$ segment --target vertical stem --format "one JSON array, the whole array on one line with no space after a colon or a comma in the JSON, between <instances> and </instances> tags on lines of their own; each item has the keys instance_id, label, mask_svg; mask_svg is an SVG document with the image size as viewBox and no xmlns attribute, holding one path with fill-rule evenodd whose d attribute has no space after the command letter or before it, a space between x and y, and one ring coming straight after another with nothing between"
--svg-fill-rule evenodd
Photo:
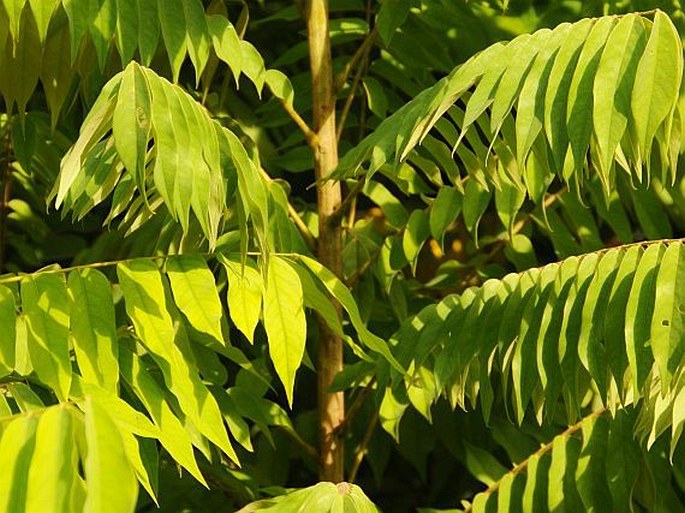
<instances>
[{"instance_id":1,"label":"vertical stem","mask_svg":"<svg viewBox=\"0 0 685 513\"><path fill-rule=\"evenodd\" d=\"M12 155L11 138L11 126L9 121L5 126L6 134L5 158L4 162L0 159L3 165L2 170L2 175L0 178L0 275L4 272L6 256L6 240L8 205L11 197L12 185L12 176L11 159Z\"/></svg>"},{"instance_id":2,"label":"vertical stem","mask_svg":"<svg viewBox=\"0 0 685 513\"><path fill-rule=\"evenodd\" d=\"M320 182L334 170L338 162L335 115L335 98L329 34L328 0L307 0L306 8L312 87L314 127L317 137L312 147L314 154L319 222L318 256L321 262L339 277L342 273L342 234L340 222L332 223L327 222L329 217L341 204L341 185L334 181ZM320 320L321 338L317 357L320 446L319 476L322 481L343 482L343 446L337 428L344 421L345 412L343 392L329 393L328 390L335 376L342 368L342 341Z\"/></svg>"}]
</instances>

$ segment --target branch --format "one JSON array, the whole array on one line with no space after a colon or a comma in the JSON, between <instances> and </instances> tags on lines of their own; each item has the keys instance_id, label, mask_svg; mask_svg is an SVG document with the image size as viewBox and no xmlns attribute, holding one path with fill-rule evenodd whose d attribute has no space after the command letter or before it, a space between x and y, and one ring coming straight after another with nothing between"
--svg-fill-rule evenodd
<instances>
[{"instance_id":1,"label":"branch","mask_svg":"<svg viewBox=\"0 0 685 513\"><path fill-rule=\"evenodd\" d=\"M367 451L368 445L378 422L379 416L378 412L375 412L369 424L358 449L355 454L354 460L350 472L347 482L354 483L356 476Z\"/></svg>"},{"instance_id":2,"label":"branch","mask_svg":"<svg viewBox=\"0 0 685 513\"><path fill-rule=\"evenodd\" d=\"M365 183L365 177L362 177L349 192L342 202L327 219L327 222L331 225L337 225L341 220L347 210L353 202L356 197L361 191Z\"/></svg>"},{"instance_id":3,"label":"branch","mask_svg":"<svg viewBox=\"0 0 685 513\"><path fill-rule=\"evenodd\" d=\"M280 98L280 103L287 114L288 114L298 127L304 134L309 147L314 148L319 144L318 136L310 127L294 108L291 104Z\"/></svg>"},{"instance_id":4,"label":"branch","mask_svg":"<svg viewBox=\"0 0 685 513\"><path fill-rule=\"evenodd\" d=\"M371 48L375 42L377 35L377 30L375 26L366 36L364 40L355 53L345 65L343 69L336 75L334 86L336 92L341 90L348 78L352 70L357 63Z\"/></svg>"},{"instance_id":5,"label":"branch","mask_svg":"<svg viewBox=\"0 0 685 513\"><path fill-rule=\"evenodd\" d=\"M362 389L351 404L342 423L336 428L336 436L342 437L345 433L354 417L359 411L364 400L373 389L376 382L376 376L373 376L369 381Z\"/></svg>"}]
</instances>

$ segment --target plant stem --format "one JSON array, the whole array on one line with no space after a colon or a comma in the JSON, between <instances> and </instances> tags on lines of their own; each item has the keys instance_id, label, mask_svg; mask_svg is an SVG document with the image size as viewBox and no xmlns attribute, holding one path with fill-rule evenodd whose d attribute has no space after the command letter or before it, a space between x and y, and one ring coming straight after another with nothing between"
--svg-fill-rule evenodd
<instances>
[{"instance_id":1,"label":"plant stem","mask_svg":"<svg viewBox=\"0 0 685 513\"><path fill-rule=\"evenodd\" d=\"M355 455L351 470L349 475L348 482L354 483L357 473L366 454L367 453L368 445L375 430L379 417L378 412L375 412L367 428L358 450Z\"/></svg>"},{"instance_id":2,"label":"plant stem","mask_svg":"<svg viewBox=\"0 0 685 513\"><path fill-rule=\"evenodd\" d=\"M12 184L12 169L11 162L12 158L11 135L11 125L9 121L5 126L6 134L5 159L3 167L3 175L0 181L1 186L0 207L0 275L4 272L6 261L6 240L8 205L11 198Z\"/></svg>"},{"instance_id":3,"label":"plant stem","mask_svg":"<svg viewBox=\"0 0 685 513\"><path fill-rule=\"evenodd\" d=\"M338 161L335 117L335 98L329 33L328 0L307 0L306 11L312 84L312 98L314 130L318 138L313 149L317 187L317 206L319 218L319 231L318 254L320 262L338 276L342 277L342 231L340 222L332 226L328 222L328 217L341 205L341 189L339 181L324 180L336 168ZM342 342L321 319L319 323L321 336L318 346L317 364L320 445L319 456L319 476L322 481L343 482L343 440L336 435L337 427L345 420L344 392L328 392L336 374L341 371L343 362ZM336 305L340 317L340 306Z\"/></svg>"}]
</instances>

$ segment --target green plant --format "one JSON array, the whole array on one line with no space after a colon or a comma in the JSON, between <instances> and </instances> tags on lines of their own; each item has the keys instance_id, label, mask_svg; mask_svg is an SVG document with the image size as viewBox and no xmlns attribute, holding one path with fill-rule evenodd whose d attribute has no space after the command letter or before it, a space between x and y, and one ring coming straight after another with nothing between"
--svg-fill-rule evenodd
<instances>
[{"instance_id":1,"label":"green plant","mask_svg":"<svg viewBox=\"0 0 685 513\"><path fill-rule=\"evenodd\" d=\"M0 511L209 511L376 511L362 488L387 512L422 506L461 507L467 511L682 511L683 341L682 296L685 255L679 235L685 228L685 189L677 164L681 147L682 13L677 6L544 3L459 3L440 0L241 2L186 0L6 0L0 3L0 92L4 100L0 225L0 491Z\"/></svg>"}]
</instances>

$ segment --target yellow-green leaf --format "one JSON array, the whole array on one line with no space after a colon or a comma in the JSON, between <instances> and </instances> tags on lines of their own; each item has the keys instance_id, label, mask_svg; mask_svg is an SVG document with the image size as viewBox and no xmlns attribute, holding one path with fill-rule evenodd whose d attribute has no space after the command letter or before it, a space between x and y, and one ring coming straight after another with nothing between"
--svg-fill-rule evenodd
<instances>
[{"instance_id":1,"label":"yellow-green leaf","mask_svg":"<svg viewBox=\"0 0 685 513\"><path fill-rule=\"evenodd\" d=\"M65 406L53 406L42 413L38 423L32 464L28 476L26 513L71 513L71 500L72 490L78 470L78 458L72 428L72 418Z\"/></svg>"},{"instance_id":2,"label":"yellow-green leaf","mask_svg":"<svg viewBox=\"0 0 685 513\"><path fill-rule=\"evenodd\" d=\"M148 82L145 74L137 63L131 62L123 73L117 101L112 120L112 130L115 147L120 158L125 167L134 179L136 185L144 197L146 189L146 175L145 164L152 117L151 106L151 94Z\"/></svg>"},{"instance_id":3,"label":"yellow-green leaf","mask_svg":"<svg viewBox=\"0 0 685 513\"><path fill-rule=\"evenodd\" d=\"M22 281L21 290L22 306L27 326L29 352L33 366L40 380L54 390L58 398L63 401L67 399L71 381L72 372L68 345L69 320L67 288L63 277L56 274L40 273L28 277Z\"/></svg>"},{"instance_id":4,"label":"yellow-green leaf","mask_svg":"<svg viewBox=\"0 0 685 513\"><path fill-rule=\"evenodd\" d=\"M295 376L303 358L306 339L306 322L303 301L303 290L298 274L281 258L277 256L272 256L268 263L266 284L264 292L264 325L268 338L269 352L276 371L285 388L288 401L292 405Z\"/></svg>"},{"instance_id":5,"label":"yellow-green leaf","mask_svg":"<svg viewBox=\"0 0 685 513\"><path fill-rule=\"evenodd\" d=\"M208 268L204 258L197 256L185 255L168 259L166 263L166 271L170 281L175 303L188 320L193 328L212 337L221 344L225 345L221 328L222 309L216 288L214 277Z\"/></svg>"},{"instance_id":6,"label":"yellow-green leaf","mask_svg":"<svg viewBox=\"0 0 685 513\"><path fill-rule=\"evenodd\" d=\"M21 415L8 423L2 433L2 437L0 441L0 469L2 469L3 479L0 479L0 511L7 512L25 512L28 474L35 445L35 436L38 420L36 416Z\"/></svg>"},{"instance_id":7,"label":"yellow-green leaf","mask_svg":"<svg viewBox=\"0 0 685 513\"><path fill-rule=\"evenodd\" d=\"M237 261L231 260L219 253L218 258L225 268L228 280L228 304L229 312L234 324L252 344L254 331L258 322L262 309L263 282L261 274L247 262L243 266Z\"/></svg>"},{"instance_id":8,"label":"yellow-green leaf","mask_svg":"<svg viewBox=\"0 0 685 513\"><path fill-rule=\"evenodd\" d=\"M134 471L122 450L122 440L118 428L107 411L91 398L87 398L85 404L85 436L87 444L87 454L84 464L84 468L87 485L87 493L84 508L84 513L132 513L135 509L138 492L138 488Z\"/></svg>"},{"instance_id":9,"label":"yellow-green leaf","mask_svg":"<svg viewBox=\"0 0 685 513\"><path fill-rule=\"evenodd\" d=\"M636 75L637 79L632 92L631 105L632 120L640 154L636 156L638 162L649 162L652 143L659 127L673 112L673 106L678 97L683 71L682 46L679 34L666 14L657 9L648 42L637 67Z\"/></svg>"},{"instance_id":10,"label":"yellow-green leaf","mask_svg":"<svg viewBox=\"0 0 685 513\"><path fill-rule=\"evenodd\" d=\"M109 281L102 273L94 269L86 269L82 271L72 271L68 278L68 288L73 346L82 376L85 382L95 384L113 393L117 393L119 377L118 360L118 346L116 330L114 305Z\"/></svg>"}]
</instances>

